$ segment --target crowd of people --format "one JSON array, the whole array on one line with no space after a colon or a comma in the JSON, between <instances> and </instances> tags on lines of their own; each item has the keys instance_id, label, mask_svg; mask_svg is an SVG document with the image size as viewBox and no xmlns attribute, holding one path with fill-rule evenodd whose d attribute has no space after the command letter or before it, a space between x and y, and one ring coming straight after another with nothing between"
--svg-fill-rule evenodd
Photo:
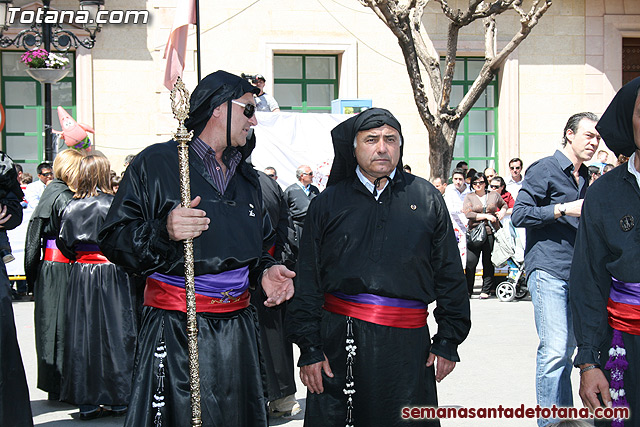
<instances>
[{"instance_id":1,"label":"crowd of people","mask_svg":"<svg viewBox=\"0 0 640 427\"><path fill-rule=\"evenodd\" d=\"M623 87L602 117L583 112L570 116L562 135L562 148L524 169L522 159L511 158L506 181L492 166L479 171L460 161L449 177L435 177L430 184L401 162L405 142L399 121L387 109L371 108L337 125L331 132L335 156L326 190L321 192L313 184L314 171L308 164L297 167L295 183L282 190L273 166L258 172L249 161L255 145L256 106L273 104L263 91L264 77L257 75L255 87L244 78L220 70L202 79L192 94L186 128L195 135L189 145L191 207L182 207L176 141L156 144L127 159L123 177L112 172L108 159L98 152L67 149L37 168L38 180L21 189L21 174L5 154L0 160L0 247L5 266L11 251L5 232L21 223L23 206L33 209L25 243L25 268L28 290L34 296L38 385L50 398L78 406L80 420L124 415L124 426L185 426L191 418L186 318L184 240L192 238L198 332L201 417L205 425L265 426L270 417L291 416L302 410L295 398L293 343L300 347L300 376L308 391L305 421L307 426L401 425L401 407L438 406L436 383L444 379L460 360L456 350L471 330L470 305L478 263L482 260L482 300L497 292L492 254L497 233L505 227L525 242L525 265L539 339L535 377L537 401L541 407L573 406L570 372L574 366L581 370L580 397L591 410L602 405L631 407L630 426L640 408L638 330L638 270L635 266L640 198L640 77ZM0 412L0 425L32 425L26 381L15 334L7 273L3 268L0 374ZM616 156L628 156L628 163L608 171L607 152L598 150L602 137ZM426 323L428 305L435 302L436 335L432 335ZM561 420L540 418L537 425L547 427ZM596 420L596 425L623 425L617 420ZM439 420L422 420L418 424L439 426ZM586 167L597 152L598 163Z\"/></svg>"}]
</instances>

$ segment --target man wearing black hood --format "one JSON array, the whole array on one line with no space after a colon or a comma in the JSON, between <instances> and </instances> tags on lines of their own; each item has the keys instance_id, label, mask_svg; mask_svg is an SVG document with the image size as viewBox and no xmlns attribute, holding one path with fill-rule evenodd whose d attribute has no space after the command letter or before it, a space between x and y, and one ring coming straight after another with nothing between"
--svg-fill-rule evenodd
<instances>
[{"instance_id":1,"label":"man wearing black hood","mask_svg":"<svg viewBox=\"0 0 640 427\"><path fill-rule=\"evenodd\" d=\"M144 309L133 377L134 384L125 426L186 426L191 418L185 305L183 239L194 238L194 262L199 346L202 425L249 426L265 426L267 422L264 376L258 345L259 336L255 308L249 304L249 282L261 285L266 297L265 306L273 306L293 297L293 272L275 262L268 252L273 242L273 232L267 215L262 215L262 198L257 174L245 160L250 154L250 149L244 149L249 128L256 124L253 94L258 90L240 77L218 70L201 81L191 96L189 117L184 125L195 134L189 148L191 193L196 195L189 208L181 208L177 142L171 141L151 146L141 152L129 166L100 233L100 247L109 260L147 277L144 298Z\"/></svg>"},{"instance_id":2,"label":"man wearing black hood","mask_svg":"<svg viewBox=\"0 0 640 427\"><path fill-rule=\"evenodd\" d=\"M401 162L403 141L399 122L386 109L372 108L338 125L332 132L335 156L327 189L311 202L305 222L297 273L296 296L289 304L287 325L289 338L300 347L301 379L308 388L305 426L342 426L346 425L382 426L403 425L410 413L402 408L418 406L437 406L436 382L447 376L459 360L456 347L466 338L470 328L469 304L464 275L451 222L442 196L429 182L403 171ZM438 304L434 312L438 327L438 333L432 338L426 325L427 305L434 301ZM429 425L439 425L438 421L422 420Z\"/></svg>"},{"instance_id":3,"label":"man wearing black hood","mask_svg":"<svg viewBox=\"0 0 640 427\"><path fill-rule=\"evenodd\" d=\"M637 426L640 422L640 270L638 266L640 252L640 78L636 78L620 89L595 127L607 145L617 155L630 156L628 163L619 166L595 181L586 194L576 240L570 278L570 299L578 351L573 364L580 369L580 396L584 404L592 410L601 406L630 407L630 419L624 421L625 426ZM596 420L596 426L621 426L620 420Z\"/></svg>"}]
</instances>

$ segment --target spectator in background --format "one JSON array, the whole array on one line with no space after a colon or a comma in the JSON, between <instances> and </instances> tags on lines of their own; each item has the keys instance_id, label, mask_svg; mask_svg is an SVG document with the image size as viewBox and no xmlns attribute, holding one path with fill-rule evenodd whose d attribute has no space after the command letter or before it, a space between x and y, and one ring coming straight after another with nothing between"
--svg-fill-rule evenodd
<instances>
[{"instance_id":1,"label":"spectator in background","mask_svg":"<svg viewBox=\"0 0 640 427\"><path fill-rule=\"evenodd\" d=\"M598 166L594 165L590 165L589 167L588 165L589 181L589 185L591 185L597 179L601 176L601 170Z\"/></svg>"},{"instance_id":2,"label":"spectator in background","mask_svg":"<svg viewBox=\"0 0 640 427\"><path fill-rule=\"evenodd\" d=\"M111 188L114 193L115 194L118 190L122 177L120 176L115 176L111 177Z\"/></svg>"},{"instance_id":3,"label":"spectator in background","mask_svg":"<svg viewBox=\"0 0 640 427\"><path fill-rule=\"evenodd\" d=\"M617 158L617 164L618 166L626 163L629 161L629 157L626 156L622 154L619 154Z\"/></svg>"},{"instance_id":4,"label":"spectator in background","mask_svg":"<svg viewBox=\"0 0 640 427\"><path fill-rule=\"evenodd\" d=\"M609 172L616 167L612 164L607 164L603 167L602 174Z\"/></svg>"},{"instance_id":5,"label":"spectator in background","mask_svg":"<svg viewBox=\"0 0 640 427\"><path fill-rule=\"evenodd\" d=\"M32 183L33 181L33 177L30 173L26 172L21 172L22 168L20 168L20 186L23 191L23 193L26 189L27 185ZM21 205L23 208L27 208L28 204L25 198L23 198L22 202L21 200Z\"/></svg>"},{"instance_id":6,"label":"spectator in background","mask_svg":"<svg viewBox=\"0 0 640 427\"><path fill-rule=\"evenodd\" d=\"M522 172L523 168L523 163L521 159L518 158L514 158L509 161L509 168L511 176L506 183L506 189L511 195L515 200L522 186L523 178Z\"/></svg>"},{"instance_id":7,"label":"spectator in background","mask_svg":"<svg viewBox=\"0 0 640 427\"><path fill-rule=\"evenodd\" d=\"M527 284L533 304L536 327L540 340L537 352L536 371L536 389L537 403L542 407L560 406L565 407L574 406L570 376L572 368L572 356L576 346L569 300L569 273L572 261L574 244L581 214L583 199L588 189L589 175L584 162L591 160L599 145L600 135L596 129L597 115L587 112L572 115L567 122L563 134L563 148L552 155L537 161L530 166L513 210L512 219L514 226L526 228L525 264L527 268ZM540 418L537 425L541 427L558 420Z\"/></svg>"},{"instance_id":8,"label":"spectator in background","mask_svg":"<svg viewBox=\"0 0 640 427\"><path fill-rule=\"evenodd\" d=\"M22 173L21 184L25 186L33 182L33 177L30 173L26 172L24 173Z\"/></svg>"},{"instance_id":9,"label":"spectator in background","mask_svg":"<svg viewBox=\"0 0 640 427\"><path fill-rule=\"evenodd\" d=\"M37 168L38 180L27 185L24 194L29 208L34 209L38 204L41 196L46 186L53 178L52 165L44 161L43 163L39 164Z\"/></svg>"},{"instance_id":10,"label":"spectator in background","mask_svg":"<svg viewBox=\"0 0 640 427\"><path fill-rule=\"evenodd\" d=\"M264 92L264 89L266 81L263 75L257 74L254 79L253 84L261 91L255 96L256 106L256 110L266 112L279 112L280 110L279 106L277 102L274 97Z\"/></svg>"},{"instance_id":11,"label":"spectator in background","mask_svg":"<svg viewBox=\"0 0 640 427\"><path fill-rule=\"evenodd\" d=\"M270 178L276 181L277 181L278 178L276 169L273 167L269 166L264 169L264 173Z\"/></svg>"},{"instance_id":12,"label":"spectator in background","mask_svg":"<svg viewBox=\"0 0 640 427\"><path fill-rule=\"evenodd\" d=\"M503 178L499 176L495 176L490 182L490 187L491 191L495 191L499 193L507 205L507 215L511 215L512 211L515 201L510 193L506 190L506 186L505 182Z\"/></svg>"},{"instance_id":13,"label":"spectator in background","mask_svg":"<svg viewBox=\"0 0 640 427\"><path fill-rule=\"evenodd\" d=\"M403 170L408 173L411 173L412 171L411 167L407 164L403 165Z\"/></svg>"},{"instance_id":14,"label":"spectator in background","mask_svg":"<svg viewBox=\"0 0 640 427\"><path fill-rule=\"evenodd\" d=\"M462 169L465 177L468 176L468 171L469 167L467 162L465 161L461 161L456 164L456 169Z\"/></svg>"},{"instance_id":15,"label":"spectator in background","mask_svg":"<svg viewBox=\"0 0 640 427\"><path fill-rule=\"evenodd\" d=\"M13 166L16 168L16 172L18 175L18 181L21 185L22 183L22 176L24 173L22 170L22 165L19 164L15 162ZM32 177L30 173L29 176L31 176L31 181L33 181L33 175ZM29 184L31 184L31 182L26 183Z\"/></svg>"},{"instance_id":16,"label":"spectator in background","mask_svg":"<svg viewBox=\"0 0 640 427\"><path fill-rule=\"evenodd\" d=\"M459 230L461 234L466 233L467 227L467 218L462 212L463 202L466 195L471 191L465 180L465 171L461 168L455 168L452 174L452 185L447 186L444 195L446 205L455 228Z\"/></svg>"},{"instance_id":17,"label":"spectator in background","mask_svg":"<svg viewBox=\"0 0 640 427\"><path fill-rule=\"evenodd\" d=\"M473 190L471 184L472 180L471 182L472 177L476 175L477 171L476 169L472 168L467 171L465 181L471 190Z\"/></svg>"},{"instance_id":18,"label":"spectator in background","mask_svg":"<svg viewBox=\"0 0 640 427\"><path fill-rule=\"evenodd\" d=\"M488 182L490 183L496 175L496 170L490 167L488 167L484 170L484 174Z\"/></svg>"},{"instance_id":19,"label":"spectator in background","mask_svg":"<svg viewBox=\"0 0 640 427\"><path fill-rule=\"evenodd\" d=\"M310 202L320 193L318 188L312 184L313 178L313 172L309 165L300 165L296 171L296 178L299 180L285 189L284 193L295 233L296 247L299 247L300 240L304 222Z\"/></svg>"},{"instance_id":20,"label":"spectator in background","mask_svg":"<svg viewBox=\"0 0 640 427\"><path fill-rule=\"evenodd\" d=\"M608 154L607 151L603 150L599 150L597 153L597 161L592 163L591 166L594 166L598 168L600 175L602 172L602 170L607 163L608 158Z\"/></svg>"},{"instance_id":21,"label":"spectator in background","mask_svg":"<svg viewBox=\"0 0 640 427\"><path fill-rule=\"evenodd\" d=\"M487 238L481 245L475 246L467 240L467 261L465 271L469 297L473 294L476 267L482 253L483 275L482 289L480 299L487 299L490 293L495 292L495 269L491 259L494 242L493 230L501 228L500 222L507 213L507 205L497 191L487 191L488 182L483 173L477 172L471 178L473 190L465 196L462 210L468 220L469 231L481 223L486 227Z\"/></svg>"},{"instance_id":22,"label":"spectator in background","mask_svg":"<svg viewBox=\"0 0 640 427\"><path fill-rule=\"evenodd\" d=\"M432 179L432 184L439 190L442 195L444 195L447 187L447 183L446 180L441 177L436 177Z\"/></svg>"},{"instance_id":23,"label":"spectator in background","mask_svg":"<svg viewBox=\"0 0 640 427\"><path fill-rule=\"evenodd\" d=\"M125 174L126 170L131 162L135 159L136 155L137 154L130 154L126 156L123 164L124 168L121 174L121 178Z\"/></svg>"}]
</instances>

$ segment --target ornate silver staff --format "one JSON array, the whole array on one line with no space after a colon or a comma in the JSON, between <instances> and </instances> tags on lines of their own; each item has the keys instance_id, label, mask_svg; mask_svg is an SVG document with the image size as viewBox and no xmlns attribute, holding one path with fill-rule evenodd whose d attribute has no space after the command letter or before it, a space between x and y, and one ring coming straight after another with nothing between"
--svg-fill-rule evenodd
<instances>
[{"instance_id":1,"label":"ornate silver staff","mask_svg":"<svg viewBox=\"0 0 640 427\"><path fill-rule=\"evenodd\" d=\"M187 319L187 331L189 358L190 388L192 415L191 426L202 426L200 399L201 400L200 387L198 351L198 336L195 293L194 268L193 239L184 239L184 267ZM179 122L177 131L174 135L174 139L178 142L181 206L189 209L191 200L190 187L188 144L193 136L193 131L188 132L183 122L188 118L189 110L190 93L179 76L171 92L171 105L174 116Z\"/></svg>"}]
</instances>

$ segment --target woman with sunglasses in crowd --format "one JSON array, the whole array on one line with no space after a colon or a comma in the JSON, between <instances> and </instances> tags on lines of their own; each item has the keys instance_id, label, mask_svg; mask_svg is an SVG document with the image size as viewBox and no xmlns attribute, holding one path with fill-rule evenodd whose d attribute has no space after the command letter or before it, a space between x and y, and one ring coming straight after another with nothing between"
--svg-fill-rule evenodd
<instances>
[{"instance_id":1,"label":"woman with sunglasses in crowd","mask_svg":"<svg viewBox=\"0 0 640 427\"><path fill-rule=\"evenodd\" d=\"M480 244L475 245L468 241L467 249L466 275L469 297L473 292L476 266L482 253L483 275L483 281L480 299L487 299L490 293L495 291L494 267L491 260L491 255L494 243L493 231L500 228L500 222L507 212L507 205L498 192L494 191L488 191L488 182L486 177L482 172L477 172L472 175L470 180L473 191L465 196L462 211L468 219L468 231L483 223L487 233L486 239Z\"/></svg>"},{"instance_id":2,"label":"woman with sunglasses in crowd","mask_svg":"<svg viewBox=\"0 0 640 427\"><path fill-rule=\"evenodd\" d=\"M499 176L496 176L491 179L490 186L490 190L498 192L507 205L507 210L506 215L511 215L513 207L515 203L515 199L512 197L511 193L506 190L506 184L503 178Z\"/></svg>"}]
</instances>

